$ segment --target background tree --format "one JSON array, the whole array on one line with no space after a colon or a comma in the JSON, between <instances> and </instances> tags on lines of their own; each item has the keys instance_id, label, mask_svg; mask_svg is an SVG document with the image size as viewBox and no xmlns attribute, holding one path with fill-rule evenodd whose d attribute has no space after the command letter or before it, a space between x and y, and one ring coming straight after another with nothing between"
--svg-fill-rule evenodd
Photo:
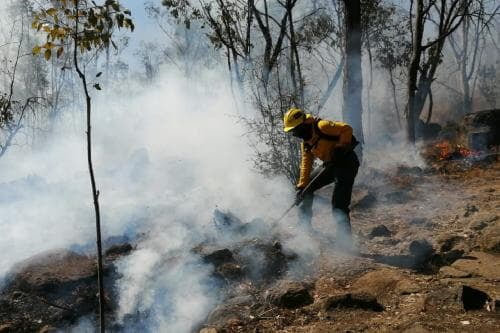
<instances>
[{"instance_id":1,"label":"background tree","mask_svg":"<svg viewBox=\"0 0 500 333\"><path fill-rule=\"evenodd\" d=\"M227 1L201 1L196 6L188 1L176 1L162 1L164 5L178 22L190 26L195 20L205 27L208 40L215 49L220 51L224 56L233 81L238 83L240 96L248 96L251 104L259 111L257 116L241 116L253 138L251 144L255 151L254 161L257 169L268 175L279 174L285 175L291 182L295 182L298 175L300 158L298 141L285 134L282 129L282 117L290 106L300 106L313 113L320 112L340 77L339 72L340 39L333 36L341 30L331 16L331 1L316 1L305 3L298 9L299 0L290 0L271 2L265 0ZM327 73L332 73L323 87L315 77ZM313 83L308 85L308 76Z\"/></svg>"},{"instance_id":2,"label":"background tree","mask_svg":"<svg viewBox=\"0 0 500 333\"><path fill-rule=\"evenodd\" d=\"M361 62L362 31L361 28L361 0L344 0L345 16L345 58L346 64L344 68L343 95L343 119L353 127L354 133L360 143L364 143L363 134L362 109L362 90L363 86Z\"/></svg>"},{"instance_id":3,"label":"background tree","mask_svg":"<svg viewBox=\"0 0 500 333\"><path fill-rule=\"evenodd\" d=\"M478 87L481 93L484 97L489 107L494 108L496 107L498 95L499 95L500 82L498 74L495 65L484 65L479 68L478 73L479 82Z\"/></svg>"},{"instance_id":4,"label":"background tree","mask_svg":"<svg viewBox=\"0 0 500 333\"><path fill-rule=\"evenodd\" d=\"M442 51L446 40L460 25L466 16L470 14L471 0L411 0L410 19L415 9L415 17L412 24L412 50L408 68L407 87L407 105L406 109L407 129L407 135L409 143L414 143L416 139L416 126L422 112L425 102L431 91L431 85L435 78L436 72L442 61ZM425 27L430 25L435 26L436 30L435 36L424 43Z\"/></svg>"},{"instance_id":5,"label":"background tree","mask_svg":"<svg viewBox=\"0 0 500 333\"><path fill-rule=\"evenodd\" d=\"M131 13L127 9L123 9L117 0L107 0L98 5L95 1L79 0L58 0L50 2L37 10L32 23L32 27L46 35L46 42L33 48L33 55L42 54L48 62L54 54L58 59L66 52L72 52L72 65L80 78L85 97L87 125L87 158L95 212L97 246L99 301L100 325L101 332L105 332L105 325L103 275L99 196L94 174L92 159L92 146L91 123L92 105L89 84L93 84L94 89L101 90L99 83L89 83L85 71L85 65L81 64L80 57L87 52L98 52L115 45L112 38L115 27L120 28L134 29L134 25L130 17Z\"/></svg>"},{"instance_id":6,"label":"background tree","mask_svg":"<svg viewBox=\"0 0 500 333\"><path fill-rule=\"evenodd\" d=\"M20 140L19 136L30 139L31 135L28 130L32 129L46 117L46 108L48 100L46 65L28 56L33 40L29 33L29 22L31 18L31 6L29 1L22 0L7 6L7 13L11 19L9 23L4 23L5 28L0 35L0 158L4 155L12 145L25 144L27 140Z\"/></svg>"},{"instance_id":7,"label":"background tree","mask_svg":"<svg viewBox=\"0 0 500 333\"><path fill-rule=\"evenodd\" d=\"M145 3L145 7L148 17L152 19L160 30L165 40L164 44L156 45L159 49L157 62L165 62L174 66L185 75L189 77L197 73L200 69L212 67L215 63L220 63L220 59L219 54L208 42L201 22L197 20L191 20L187 21L182 24L175 24L179 20L180 14L175 15L158 1L149 1Z\"/></svg>"},{"instance_id":8,"label":"background tree","mask_svg":"<svg viewBox=\"0 0 500 333\"><path fill-rule=\"evenodd\" d=\"M488 39L492 37L490 31L494 18L499 12L500 6L494 4L487 0L478 0L471 3L470 7L465 9L466 14L460 29L450 35L449 44L456 61L462 87L462 114L471 113L474 94L479 72L478 70L482 65L483 56Z\"/></svg>"}]
</instances>

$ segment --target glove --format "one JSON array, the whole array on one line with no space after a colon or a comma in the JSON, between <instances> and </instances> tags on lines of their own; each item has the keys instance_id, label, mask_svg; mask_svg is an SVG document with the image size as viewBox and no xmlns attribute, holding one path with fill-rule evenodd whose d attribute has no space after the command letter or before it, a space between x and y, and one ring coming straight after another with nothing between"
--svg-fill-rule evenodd
<instances>
[{"instance_id":1,"label":"glove","mask_svg":"<svg viewBox=\"0 0 500 333\"><path fill-rule=\"evenodd\" d=\"M299 205L303 200L304 197L303 188L298 188L296 189L295 198L295 205Z\"/></svg>"}]
</instances>

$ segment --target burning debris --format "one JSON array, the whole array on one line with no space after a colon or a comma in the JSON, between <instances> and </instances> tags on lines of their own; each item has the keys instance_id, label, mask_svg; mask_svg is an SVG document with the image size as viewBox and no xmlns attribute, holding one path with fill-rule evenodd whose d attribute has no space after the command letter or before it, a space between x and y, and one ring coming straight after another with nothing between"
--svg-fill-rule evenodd
<instances>
[{"instance_id":1,"label":"burning debris","mask_svg":"<svg viewBox=\"0 0 500 333\"><path fill-rule=\"evenodd\" d=\"M435 146L439 151L439 161L450 160L454 160L480 156L479 152L471 150L460 144L453 144L448 141L443 141L436 144Z\"/></svg>"}]
</instances>

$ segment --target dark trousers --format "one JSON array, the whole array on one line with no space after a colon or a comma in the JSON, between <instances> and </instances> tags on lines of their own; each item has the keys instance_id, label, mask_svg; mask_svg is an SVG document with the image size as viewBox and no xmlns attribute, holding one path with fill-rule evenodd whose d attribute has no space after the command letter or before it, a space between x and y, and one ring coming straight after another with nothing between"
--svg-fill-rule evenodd
<instances>
[{"instance_id":1,"label":"dark trousers","mask_svg":"<svg viewBox=\"0 0 500 333\"><path fill-rule=\"evenodd\" d=\"M312 209L314 194L315 191L329 184L335 182L332 198L332 212L337 223L337 234L342 233L351 236L351 228L349 216L349 208L351 200L352 190L353 184L359 168L359 162L355 152L349 152L342 160L335 163L331 163L327 162L312 171L311 176L312 181L308 185L308 194L305 195L304 199L299 207L299 213L301 221L306 227L310 227L312 218Z\"/></svg>"}]
</instances>

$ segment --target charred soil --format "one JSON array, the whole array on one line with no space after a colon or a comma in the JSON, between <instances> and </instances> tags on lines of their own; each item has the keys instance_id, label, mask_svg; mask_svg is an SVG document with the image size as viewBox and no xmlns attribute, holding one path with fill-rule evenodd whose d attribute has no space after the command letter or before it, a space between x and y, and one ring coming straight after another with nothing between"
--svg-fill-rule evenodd
<instances>
[{"instance_id":1,"label":"charred soil","mask_svg":"<svg viewBox=\"0 0 500 333\"><path fill-rule=\"evenodd\" d=\"M240 239L224 246L208 241L193 248L191 252L199 256L200 262L213 266L213 277L221 291L222 300L194 330L206 333L229 332L500 332L500 193L500 162L490 161L456 166L460 161L440 161L427 169L401 167L391 171L363 170L353 197L352 223L356 247L355 251L343 251L336 246L337 241L328 202L331 189L325 188L319 192L310 238L319 247L316 255L305 261L284 246L287 236L277 228L269 231L267 238L244 237L248 229L262 227L261 222L243 223L234 216L219 214L219 227L231 229ZM13 270L0 294L0 332L48 332L56 328L66 328L83 316L93 315L96 308L95 258L67 251L55 251L40 255L20 264ZM107 250L106 271L108 310L112 320L118 296L114 293L114 283L118 277L114 262L134 250L134 245L122 244ZM266 265L255 265L254 257L260 257ZM292 215L282 224L295 225Z\"/></svg>"}]
</instances>

